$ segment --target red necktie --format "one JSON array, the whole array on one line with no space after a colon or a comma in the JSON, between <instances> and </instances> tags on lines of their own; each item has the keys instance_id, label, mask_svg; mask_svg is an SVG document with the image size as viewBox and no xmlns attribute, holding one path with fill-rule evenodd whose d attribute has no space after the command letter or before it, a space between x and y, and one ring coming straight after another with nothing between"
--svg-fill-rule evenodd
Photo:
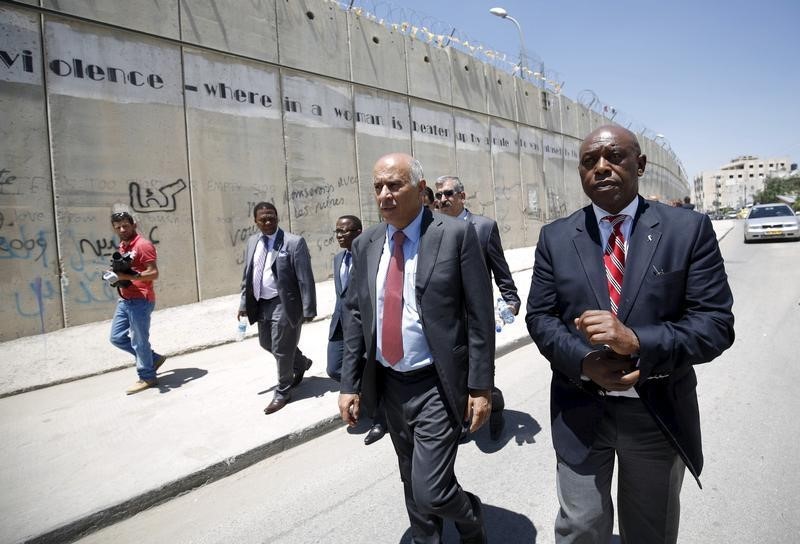
<instances>
[{"instance_id":1,"label":"red necktie","mask_svg":"<svg viewBox=\"0 0 800 544\"><path fill-rule=\"evenodd\" d=\"M626 217L625 215L615 215L603 217L602 221L606 221L611 224L612 230L605 248L604 255L604 261L610 301L611 311L616 315L620 304L625 265L625 241L621 230L622 224Z\"/></svg>"},{"instance_id":2,"label":"red necktie","mask_svg":"<svg viewBox=\"0 0 800 544\"><path fill-rule=\"evenodd\" d=\"M402 327L404 272L404 264L403 245L405 237L404 233L398 229L393 236L394 247L390 259L384 289L384 295L382 325L382 355L387 362L394 365L403 358Z\"/></svg>"}]
</instances>

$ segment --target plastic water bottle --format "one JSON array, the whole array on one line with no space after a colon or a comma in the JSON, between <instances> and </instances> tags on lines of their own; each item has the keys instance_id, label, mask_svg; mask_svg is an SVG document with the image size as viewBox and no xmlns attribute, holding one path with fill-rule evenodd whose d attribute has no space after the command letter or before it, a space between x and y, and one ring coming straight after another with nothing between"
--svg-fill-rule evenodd
<instances>
[{"instance_id":1,"label":"plastic water bottle","mask_svg":"<svg viewBox=\"0 0 800 544\"><path fill-rule=\"evenodd\" d=\"M515 318L513 313L511 309L506 302L502 298L498 298L496 306L497 313L502 320L503 324L510 324L514 322Z\"/></svg>"},{"instance_id":2,"label":"plastic water bottle","mask_svg":"<svg viewBox=\"0 0 800 544\"><path fill-rule=\"evenodd\" d=\"M501 332L504 325L505 324L503 319L500 315L498 308L495 308L495 329L496 333L500 333Z\"/></svg>"},{"instance_id":3,"label":"plastic water bottle","mask_svg":"<svg viewBox=\"0 0 800 544\"><path fill-rule=\"evenodd\" d=\"M237 330L236 341L242 341L245 339L247 326L247 321L240 319L239 318L237 326Z\"/></svg>"}]
</instances>

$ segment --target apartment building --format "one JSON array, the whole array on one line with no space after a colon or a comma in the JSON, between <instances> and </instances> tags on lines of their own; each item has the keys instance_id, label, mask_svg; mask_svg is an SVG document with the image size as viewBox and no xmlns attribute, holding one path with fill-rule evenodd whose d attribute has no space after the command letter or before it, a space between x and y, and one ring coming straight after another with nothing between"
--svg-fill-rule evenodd
<instances>
[{"instance_id":1,"label":"apartment building","mask_svg":"<svg viewBox=\"0 0 800 544\"><path fill-rule=\"evenodd\" d=\"M753 156L741 156L733 159L727 164L714 171L704 171L694 178L693 183L695 201L701 211L712 211L724 208L740 208L752 204L754 194L762 189L766 178L786 173L797 168L797 164L791 164L789 157L769 158L760 158Z\"/></svg>"}]
</instances>

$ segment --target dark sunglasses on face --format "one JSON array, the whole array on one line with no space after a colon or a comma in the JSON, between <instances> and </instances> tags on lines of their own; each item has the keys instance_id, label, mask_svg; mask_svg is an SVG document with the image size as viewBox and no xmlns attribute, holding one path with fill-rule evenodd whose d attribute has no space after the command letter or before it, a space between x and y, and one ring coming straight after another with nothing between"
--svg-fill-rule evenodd
<instances>
[{"instance_id":1,"label":"dark sunglasses on face","mask_svg":"<svg viewBox=\"0 0 800 544\"><path fill-rule=\"evenodd\" d=\"M437 200L439 200L444 196L448 198L452 197L455 193L455 191L453 190L444 190L440 192L436 192L434 195Z\"/></svg>"}]
</instances>

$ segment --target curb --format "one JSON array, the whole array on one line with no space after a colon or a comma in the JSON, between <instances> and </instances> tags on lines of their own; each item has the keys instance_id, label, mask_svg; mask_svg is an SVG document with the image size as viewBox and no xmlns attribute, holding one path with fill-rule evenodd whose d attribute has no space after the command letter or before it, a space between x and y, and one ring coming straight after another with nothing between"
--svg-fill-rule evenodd
<instances>
[{"instance_id":1,"label":"curb","mask_svg":"<svg viewBox=\"0 0 800 544\"><path fill-rule=\"evenodd\" d=\"M24 541L25 544L45 544L55 542L73 542L89 534L129 518L143 511L226 477L230 476L272 456L295 447L345 425L337 414L326 417L308 427L253 448L241 454L215 463L207 467L151 490ZM525 335L514 339L496 350L495 358L506 355L528 344L532 340ZM189 353L200 349L191 348L181 353Z\"/></svg>"},{"instance_id":2,"label":"curb","mask_svg":"<svg viewBox=\"0 0 800 544\"><path fill-rule=\"evenodd\" d=\"M328 417L306 428L251 449L237 456L220 461L203 469L163 485L115 505L108 507L24 541L27 544L43 544L55 542L72 542L91 533L134 516L140 512L198 488L229 476L277 454L304 443L344 425L338 414Z\"/></svg>"}]
</instances>

